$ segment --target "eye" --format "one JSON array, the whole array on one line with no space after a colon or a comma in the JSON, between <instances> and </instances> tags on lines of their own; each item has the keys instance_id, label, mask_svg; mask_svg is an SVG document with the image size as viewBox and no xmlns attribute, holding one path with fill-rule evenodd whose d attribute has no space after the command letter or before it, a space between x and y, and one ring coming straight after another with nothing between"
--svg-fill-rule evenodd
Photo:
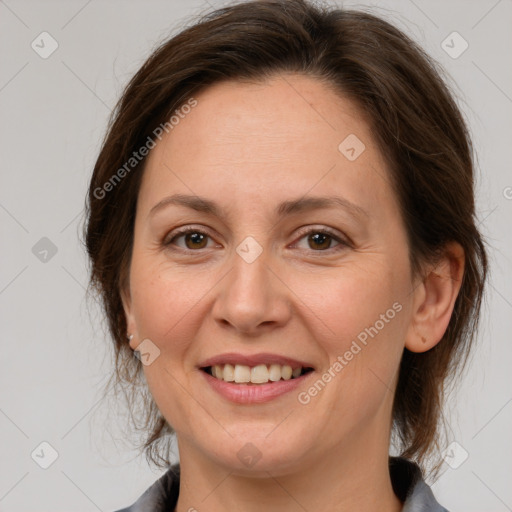
<instances>
[{"instance_id":1,"label":"eye","mask_svg":"<svg viewBox=\"0 0 512 512\"><path fill-rule=\"evenodd\" d=\"M175 245L184 250L194 250L207 248L207 244L209 236L209 234L203 231L196 228L187 228L185 229L171 233L172 237L165 240L164 242L164 246ZM185 246L184 247L174 242L180 239L183 238Z\"/></svg>"},{"instance_id":2,"label":"eye","mask_svg":"<svg viewBox=\"0 0 512 512\"><path fill-rule=\"evenodd\" d=\"M343 240L333 232L325 228L319 229L311 228L306 231L301 233L302 235L300 240L305 239L308 246L306 249L311 249L315 252L324 252L332 249L336 251L340 250L349 245L348 243ZM331 246L333 241L338 243L333 247ZM295 246L299 245L297 241L294 245Z\"/></svg>"}]
</instances>

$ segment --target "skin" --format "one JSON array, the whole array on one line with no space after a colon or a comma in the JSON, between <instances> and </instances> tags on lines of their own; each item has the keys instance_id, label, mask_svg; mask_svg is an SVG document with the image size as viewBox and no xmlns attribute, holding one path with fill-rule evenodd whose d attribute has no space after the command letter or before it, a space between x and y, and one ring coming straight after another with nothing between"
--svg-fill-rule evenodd
<instances>
[{"instance_id":1,"label":"skin","mask_svg":"<svg viewBox=\"0 0 512 512\"><path fill-rule=\"evenodd\" d=\"M138 199L129 285L122 294L133 350L147 337L160 349L160 355L144 369L149 388L162 414L177 432L182 474L177 512L190 510L298 511L400 511L403 505L393 493L388 470L388 456L392 403L400 358L404 348L421 353L437 344L446 330L460 286L465 257L459 245L450 244L436 267L426 267L424 279L411 275L406 234L386 165L357 106L316 79L288 73L260 83L221 82L196 95L198 105L155 146L148 158ZM266 403L243 405L231 403L210 388L196 365L207 358L226 352L254 353L270 352L310 362L316 371L299 389ZM297 394L306 390L346 352L364 329L371 326L397 302L402 308L307 405L299 403ZM354 218L343 208L314 209L277 218L273 211L280 202L308 196L341 196L367 212ZM164 198L175 193L197 195L214 201L224 210L220 217L171 204L150 215L151 209ZM235 250L247 236L253 237L264 250L254 262L248 264ZM351 162L337 148L349 134L355 134L367 148ZM261 458L249 468L236 455L249 442L261 453ZM340 239L315 240L298 230L331 228ZM205 240L172 234L180 226L191 226L209 235Z\"/></svg>"}]
</instances>

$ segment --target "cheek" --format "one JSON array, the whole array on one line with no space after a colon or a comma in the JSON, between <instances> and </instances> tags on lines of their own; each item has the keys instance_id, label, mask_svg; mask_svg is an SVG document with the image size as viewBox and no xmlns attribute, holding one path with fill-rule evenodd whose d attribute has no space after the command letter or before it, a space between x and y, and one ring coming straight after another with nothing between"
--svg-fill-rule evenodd
<instances>
[{"instance_id":1,"label":"cheek","mask_svg":"<svg viewBox=\"0 0 512 512\"><path fill-rule=\"evenodd\" d=\"M394 271L394 267L382 260L364 265L351 265L319 278L297 279L293 286L303 301L302 310L305 316L310 310L315 314L309 324L315 341L325 354L327 367L321 369L331 374L333 384L331 390L336 390L332 397L336 403L330 405L344 407L350 403L353 410L363 415L375 408L392 386L403 348L407 321L405 298L408 292L406 277L403 273Z\"/></svg>"},{"instance_id":2,"label":"cheek","mask_svg":"<svg viewBox=\"0 0 512 512\"><path fill-rule=\"evenodd\" d=\"M346 268L341 267L319 276L308 277L303 275L297 277L291 287L303 305L301 309L305 312L309 310L314 313L315 322L322 331L324 342L328 344L329 352L348 349L346 343L356 339L364 340L366 329L375 326L381 336L391 331L402 330L402 323L399 319L407 287L403 276L396 275L390 266L382 263L369 261L364 265L355 265L347 264Z\"/></svg>"},{"instance_id":3,"label":"cheek","mask_svg":"<svg viewBox=\"0 0 512 512\"><path fill-rule=\"evenodd\" d=\"M403 348L405 332L405 308L400 299L399 291L393 282L383 274L381 280L371 279L365 280L360 276L349 279L330 290L329 296L333 298L324 313L330 328L336 333L324 339L324 348L329 358L329 369L323 370L334 376L328 386L332 386L328 392L330 396L329 411L333 418L343 419L346 425L370 425L391 403L394 392L394 384ZM337 427L332 425L334 436Z\"/></svg>"},{"instance_id":4,"label":"cheek","mask_svg":"<svg viewBox=\"0 0 512 512\"><path fill-rule=\"evenodd\" d=\"M156 258L142 253L133 255L130 282L132 293L132 305L138 332L141 339L149 339L159 348L159 355L151 364L142 366L152 396L158 407L170 425L179 430L184 428L184 419L189 417L195 402L190 399L190 393L183 390L187 387L187 356L194 341L198 302L204 293L200 287L194 286L197 282L197 278L193 279L194 283L190 283L190 275L186 276L175 269L171 271Z\"/></svg>"},{"instance_id":5,"label":"cheek","mask_svg":"<svg viewBox=\"0 0 512 512\"><path fill-rule=\"evenodd\" d=\"M150 339L164 352L170 351L174 354L181 352L186 348L188 341L187 332L194 321L194 308L200 299L202 288L197 286L197 277L191 280L190 274L186 275L175 270L171 271L150 256L146 257L142 256L133 258L130 278L133 309L140 337Z\"/></svg>"}]
</instances>

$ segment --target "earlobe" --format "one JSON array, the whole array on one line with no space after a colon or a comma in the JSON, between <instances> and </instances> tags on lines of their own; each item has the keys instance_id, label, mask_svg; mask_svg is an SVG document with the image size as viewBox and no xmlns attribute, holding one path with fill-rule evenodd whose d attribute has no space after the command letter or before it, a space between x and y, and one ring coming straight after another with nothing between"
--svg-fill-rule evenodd
<instances>
[{"instance_id":1,"label":"earlobe","mask_svg":"<svg viewBox=\"0 0 512 512\"><path fill-rule=\"evenodd\" d=\"M411 323L406 338L405 348L413 352L424 352L434 347L442 338L447 329L462 282L465 261L463 248L457 242L451 242L445 246L442 256L435 267L428 272L414 292L414 300Z\"/></svg>"},{"instance_id":2,"label":"earlobe","mask_svg":"<svg viewBox=\"0 0 512 512\"><path fill-rule=\"evenodd\" d=\"M135 337L134 334L128 332L127 335L127 337L128 343L131 349L134 350L137 348L138 342Z\"/></svg>"},{"instance_id":3,"label":"earlobe","mask_svg":"<svg viewBox=\"0 0 512 512\"><path fill-rule=\"evenodd\" d=\"M126 334L129 344L132 349L135 349L137 344L136 329L135 321L133 317L131 305L131 300L130 293L126 286L120 290L120 294L126 320L127 334Z\"/></svg>"}]
</instances>

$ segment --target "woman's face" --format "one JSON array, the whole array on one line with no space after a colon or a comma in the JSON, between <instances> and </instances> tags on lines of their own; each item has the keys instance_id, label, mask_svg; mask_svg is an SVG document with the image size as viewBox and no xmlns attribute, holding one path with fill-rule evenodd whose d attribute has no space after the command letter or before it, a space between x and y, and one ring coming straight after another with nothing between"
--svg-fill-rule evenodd
<instances>
[{"instance_id":1,"label":"woman's face","mask_svg":"<svg viewBox=\"0 0 512 512\"><path fill-rule=\"evenodd\" d=\"M212 86L195 97L196 103L150 152L139 193L129 285L125 300L132 349L144 341L142 356L148 386L161 412L177 432L181 458L192 457L239 472L285 474L298 465L336 456L338 461L380 449L387 454L392 402L399 362L410 326L413 297L406 234L385 164L360 110L315 79L290 74L259 84L225 82ZM303 375L288 380L290 371L295 375L308 369ZM206 372L216 362L215 377ZM181 229L190 229L190 234L178 234Z\"/></svg>"}]
</instances>

